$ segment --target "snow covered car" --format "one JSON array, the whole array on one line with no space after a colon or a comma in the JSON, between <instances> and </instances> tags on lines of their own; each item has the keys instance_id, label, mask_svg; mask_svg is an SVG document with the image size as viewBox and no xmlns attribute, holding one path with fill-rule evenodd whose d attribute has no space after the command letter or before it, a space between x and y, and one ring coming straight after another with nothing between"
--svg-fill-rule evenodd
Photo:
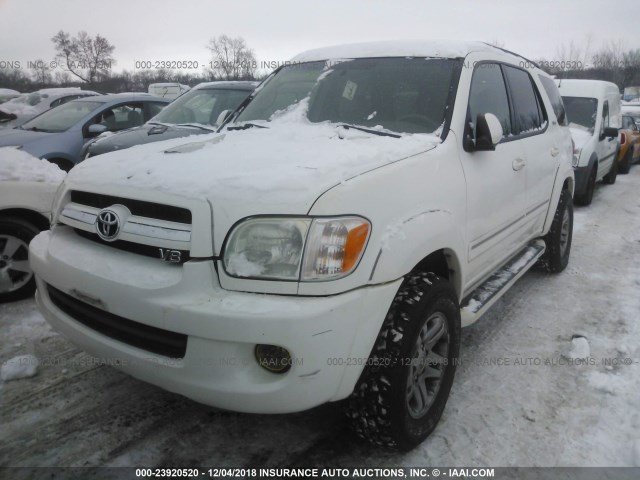
<instances>
[{"instance_id":1,"label":"snow covered car","mask_svg":"<svg viewBox=\"0 0 640 480\"><path fill-rule=\"evenodd\" d=\"M36 157L48 160L66 171L70 170L81 159L80 155L83 147L89 140L105 132L114 132L140 125L158 113L170 101L146 94L112 94L77 99L43 113L37 117L16 128L0 131L0 147L11 146L21 149Z\"/></svg>"},{"instance_id":2,"label":"snow covered car","mask_svg":"<svg viewBox=\"0 0 640 480\"><path fill-rule=\"evenodd\" d=\"M7 101L17 97L21 95L18 91L10 89L4 88L0 88L0 104L7 102Z\"/></svg>"},{"instance_id":3,"label":"snow covered car","mask_svg":"<svg viewBox=\"0 0 640 480\"><path fill-rule=\"evenodd\" d=\"M166 82L164 83L154 83L149 85L148 89L148 93L159 97L168 99L173 100L177 98L186 92L190 91L190 87L176 82Z\"/></svg>"},{"instance_id":4,"label":"snow covered car","mask_svg":"<svg viewBox=\"0 0 640 480\"><path fill-rule=\"evenodd\" d=\"M620 131L620 149L617 160L618 166L618 173L623 174L628 174L630 170L631 165L640 159L640 130L636 124L633 117L623 113L622 118L622 128Z\"/></svg>"},{"instance_id":5,"label":"snow covered car","mask_svg":"<svg viewBox=\"0 0 640 480\"><path fill-rule=\"evenodd\" d=\"M38 307L48 321L77 345L134 376L209 405L244 412L291 413L343 398L354 431L375 444L409 450L433 432L445 408L459 357L461 327L472 324L534 264L556 273L568 264L572 235L574 182L570 131L557 120L565 112L554 80L538 68L519 68L526 59L483 43L417 41L338 46L305 52L271 74L221 131L190 142L178 138L86 159L69 173L54 203L51 230L38 235L30 244L30 262L36 274Z\"/></svg>"},{"instance_id":6,"label":"snow covered car","mask_svg":"<svg viewBox=\"0 0 640 480\"><path fill-rule=\"evenodd\" d=\"M42 89L35 92L20 95L0 105L0 128L13 128L22 124L45 111L75 99L84 97L101 95L98 92L82 90L79 88L75 87L73 88L58 88Z\"/></svg>"},{"instance_id":7,"label":"snow covered car","mask_svg":"<svg viewBox=\"0 0 640 480\"><path fill-rule=\"evenodd\" d=\"M142 126L133 128L104 138L100 137L86 144L81 155L82 159L116 150L124 149L136 145L189 136L215 132L218 127L218 118L223 111L234 111L256 87L259 82L241 81L221 81L215 82L201 83L174 101L157 115Z\"/></svg>"},{"instance_id":8,"label":"snow covered car","mask_svg":"<svg viewBox=\"0 0 640 480\"><path fill-rule=\"evenodd\" d=\"M621 124L621 107L620 94L617 86L609 81L562 79L558 86L565 106L574 144L574 153L573 162L576 184L575 200L578 205L591 205L596 182L601 180L607 184L614 184L618 171L617 160L619 145L618 135Z\"/></svg>"},{"instance_id":9,"label":"snow covered car","mask_svg":"<svg viewBox=\"0 0 640 480\"><path fill-rule=\"evenodd\" d=\"M49 228L49 220L51 205L56 191L65 175L58 167L47 162L43 162L23 152L13 148L0 148L0 303L25 298L32 295L35 289L35 281L28 260L28 244L36 234Z\"/></svg>"}]
</instances>

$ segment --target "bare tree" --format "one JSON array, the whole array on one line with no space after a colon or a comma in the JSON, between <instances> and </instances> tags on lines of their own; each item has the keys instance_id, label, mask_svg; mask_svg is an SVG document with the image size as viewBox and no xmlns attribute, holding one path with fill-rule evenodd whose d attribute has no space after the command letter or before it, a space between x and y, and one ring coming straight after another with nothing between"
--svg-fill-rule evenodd
<instances>
[{"instance_id":1,"label":"bare tree","mask_svg":"<svg viewBox=\"0 0 640 480\"><path fill-rule=\"evenodd\" d=\"M76 37L72 37L67 33L61 30L52 39L56 52L56 57L64 61L63 67L72 74L85 82L94 83L100 75L104 76L108 75L112 64L116 63L112 55L115 48L108 40L98 34L93 38L83 31L79 32Z\"/></svg>"},{"instance_id":2,"label":"bare tree","mask_svg":"<svg viewBox=\"0 0 640 480\"><path fill-rule=\"evenodd\" d=\"M607 40L602 46L592 57L593 69L601 71L606 74L604 79L616 83L619 87L623 85L624 81L625 57L625 49L623 40Z\"/></svg>"},{"instance_id":3,"label":"bare tree","mask_svg":"<svg viewBox=\"0 0 640 480\"><path fill-rule=\"evenodd\" d=\"M50 68L49 63L41 59L39 59L34 62L33 72L33 76L37 84L42 88L43 88L47 85L52 83L52 76Z\"/></svg>"},{"instance_id":4,"label":"bare tree","mask_svg":"<svg viewBox=\"0 0 640 480\"><path fill-rule=\"evenodd\" d=\"M226 35L222 35L211 39L207 47L211 51L212 57L210 65L211 74L216 77L228 80L249 79L253 79L258 66L254 51L248 47L244 39L241 37L232 38Z\"/></svg>"},{"instance_id":5,"label":"bare tree","mask_svg":"<svg viewBox=\"0 0 640 480\"><path fill-rule=\"evenodd\" d=\"M54 83L57 85L65 87L69 85L71 82L71 77L69 73L65 71L60 70L56 70L53 75L54 75Z\"/></svg>"}]
</instances>

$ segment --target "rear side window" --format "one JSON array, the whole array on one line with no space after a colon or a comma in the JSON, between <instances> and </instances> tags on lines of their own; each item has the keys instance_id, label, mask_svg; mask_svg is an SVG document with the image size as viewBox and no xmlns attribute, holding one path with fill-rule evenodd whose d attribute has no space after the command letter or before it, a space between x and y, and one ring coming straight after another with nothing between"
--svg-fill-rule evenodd
<instances>
[{"instance_id":1,"label":"rear side window","mask_svg":"<svg viewBox=\"0 0 640 480\"><path fill-rule=\"evenodd\" d=\"M512 131L512 126L508 98L500 64L490 63L485 63L477 66L473 74L469 102L469 108L470 120L473 131L473 138L475 138L475 125L476 119L478 114L493 113L500 121L503 128L503 132L505 136L509 135Z\"/></svg>"},{"instance_id":2,"label":"rear side window","mask_svg":"<svg viewBox=\"0 0 640 480\"><path fill-rule=\"evenodd\" d=\"M563 101L557 86L553 80L545 76L539 75L539 78L549 98L556 117L559 124L564 126L568 125L567 117Z\"/></svg>"},{"instance_id":3,"label":"rear side window","mask_svg":"<svg viewBox=\"0 0 640 480\"><path fill-rule=\"evenodd\" d=\"M512 101L515 114L513 129L515 135L532 132L532 131L543 128L544 116L536 90L529 74L522 70L505 65L504 68L506 77L509 84Z\"/></svg>"}]
</instances>

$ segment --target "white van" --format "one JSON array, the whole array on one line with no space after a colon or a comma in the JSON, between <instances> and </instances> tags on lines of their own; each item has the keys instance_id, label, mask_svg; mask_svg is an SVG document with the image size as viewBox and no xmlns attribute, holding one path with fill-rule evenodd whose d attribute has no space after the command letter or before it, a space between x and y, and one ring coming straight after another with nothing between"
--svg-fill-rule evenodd
<instances>
[{"instance_id":1,"label":"white van","mask_svg":"<svg viewBox=\"0 0 640 480\"><path fill-rule=\"evenodd\" d=\"M613 83L595 80L564 79L559 81L558 85L565 107L574 144L574 155L573 162L575 177L575 202L582 205L591 204L596 181L602 180L609 184L615 183L617 172L616 158L619 147L618 131L621 127L621 104L619 88Z\"/></svg>"},{"instance_id":2,"label":"white van","mask_svg":"<svg viewBox=\"0 0 640 480\"><path fill-rule=\"evenodd\" d=\"M153 95L172 100L178 97L184 93L190 90L189 86L180 84L176 82L170 82L168 83L158 83L150 84L148 88L148 93Z\"/></svg>"}]
</instances>

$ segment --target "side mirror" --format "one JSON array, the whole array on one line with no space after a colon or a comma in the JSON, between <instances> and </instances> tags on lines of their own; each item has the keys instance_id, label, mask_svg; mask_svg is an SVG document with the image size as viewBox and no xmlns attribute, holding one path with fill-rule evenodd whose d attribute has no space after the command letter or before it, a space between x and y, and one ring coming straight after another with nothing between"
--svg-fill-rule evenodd
<instances>
[{"instance_id":1,"label":"side mirror","mask_svg":"<svg viewBox=\"0 0 640 480\"><path fill-rule=\"evenodd\" d=\"M227 109L221 112L217 118L217 119L214 126L218 127L222 125L227 119L232 112L231 110Z\"/></svg>"},{"instance_id":2,"label":"side mirror","mask_svg":"<svg viewBox=\"0 0 640 480\"><path fill-rule=\"evenodd\" d=\"M605 127L603 133L603 137L616 138L618 135L618 130L617 128L609 127Z\"/></svg>"},{"instance_id":3,"label":"side mirror","mask_svg":"<svg viewBox=\"0 0 640 480\"><path fill-rule=\"evenodd\" d=\"M476 121L476 134L474 150L483 151L491 151L495 150L495 146L501 141L504 132L501 124L498 118L493 113L488 113L484 114L478 114Z\"/></svg>"},{"instance_id":4,"label":"side mirror","mask_svg":"<svg viewBox=\"0 0 640 480\"><path fill-rule=\"evenodd\" d=\"M89 126L87 130L91 137L96 136L107 131L107 127L105 125L99 124L93 124Z\"/></svg>"}]
</instances>

